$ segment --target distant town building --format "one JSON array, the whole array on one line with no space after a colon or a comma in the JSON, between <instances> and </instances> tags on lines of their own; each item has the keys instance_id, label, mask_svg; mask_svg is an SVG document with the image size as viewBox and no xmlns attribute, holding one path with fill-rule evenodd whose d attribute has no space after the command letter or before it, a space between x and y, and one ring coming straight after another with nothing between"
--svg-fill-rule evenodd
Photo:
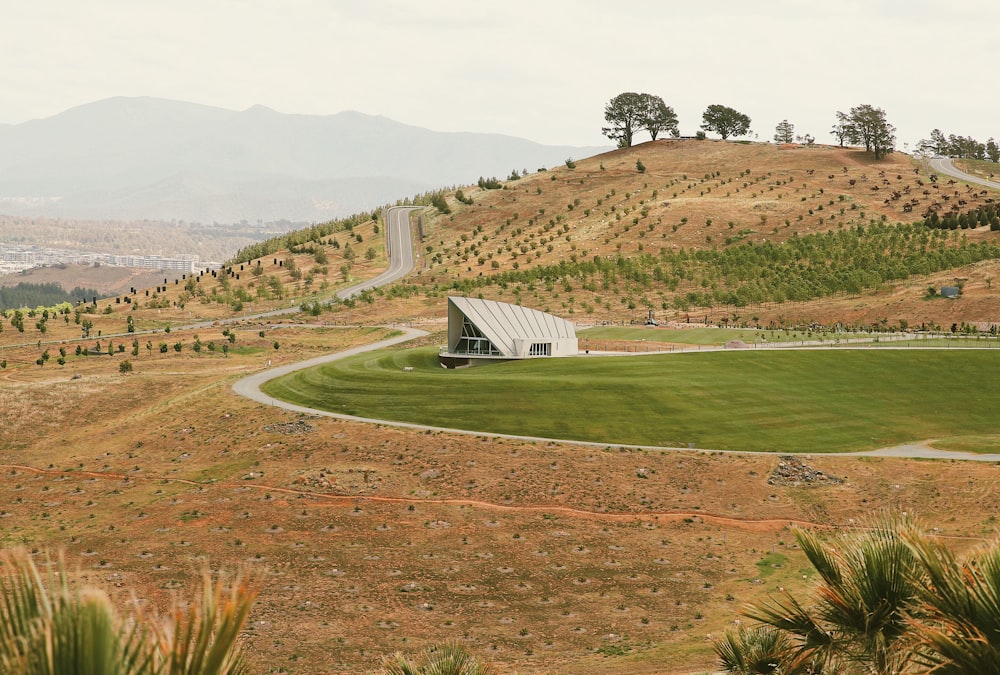
<instances>
[{"instance_id":1,"label":"distant town building","mask_svg":"<svg viewBox=\"0 0 1000 675\"><path fill-rule=\"evenodd\" d=\"M201 262L198 255L183 255L176 257L166 257L155 255L120 255L31 246L22 246L0 243L0 274L15 273L38 267L63 264L75 264L90 265L97 264L122 267L165 270L186 273L197 273L202 271L221 268L221 263L209 262Z\"/></svg>"}]
</instances>

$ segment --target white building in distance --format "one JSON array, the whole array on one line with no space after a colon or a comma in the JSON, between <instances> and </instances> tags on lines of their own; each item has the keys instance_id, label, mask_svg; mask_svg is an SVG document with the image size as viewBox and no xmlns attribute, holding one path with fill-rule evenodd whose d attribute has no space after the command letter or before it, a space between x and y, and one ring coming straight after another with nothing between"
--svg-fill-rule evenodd
<instances>
[{"instance_id":1,"label":"white building in distance","mask_svg":"<svg viewBox=\"0 0 1000 675\"><path fill-rule=\"evenodd\" d=\"M556 316L521 306L495 301L464 297L448 297L448 346L438 355L442 367L454 368L496 361L544 357L575 356L579 348L574 324Z\"/></svg>"}]
</instances>

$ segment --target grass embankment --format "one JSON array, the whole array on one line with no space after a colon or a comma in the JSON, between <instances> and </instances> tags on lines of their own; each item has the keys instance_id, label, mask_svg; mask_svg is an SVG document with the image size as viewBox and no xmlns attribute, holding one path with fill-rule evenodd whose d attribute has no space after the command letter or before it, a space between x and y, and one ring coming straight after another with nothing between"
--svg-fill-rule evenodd
<instances>
[{"instance_id":1,"label":"grass embankment","mask_svg":"<svg viewBox=\"0 0 1000 675\"><path fill-rule=\"evenodd\" d=\"M731 352L644 357L536 360L505 363L457 371L445 371L438 366L434 348L373 353L301 371L269 382L263 388L272 397L335 412L454 428L606 443L697 447L727 450L828 452L862 450L939 437L970 437L966 449L977 449L976 435L990 448L1000 419L1000 398L992 384L997 356L986 350L941 351Z\"/></svg>"},{"instance_id":2,"label":"grass embankment","mask_svg":"<svg viewBox=\"0 0 1000 675\"><path fill-rule=\"evenodd\" d=\"M863 332L840 333L812 332L805 330L781 330L742 328L718 328L714 327L674 329L667 328L615 326L599 326L579 331L577 336L583 340L622 341L641 341L659 343L720 346L734 340L740 340L748 344L757 344L785 342L848 340L873 340L881 334Z\"/></svg>"},{"instance_id":3,"label":"grass embankment","mask_svg":"<svg viewBox=\"0 0 1000 675\"><path fill-rule=\"evenodd\" d=\"M634 351L628 343L642 342L646 345L681 345L721 347L732 341L740 341L748 345L761 346L784 344L821 347L864 344L897 348L908 347L965 348L1000 348L1000 337L986 333L970 334L923 333L910 336L900 333L846 332L812 331L805 329L775 330L770 329L701 327L681 329L619 326L599 326L578 331L582 349L597 349Z\"/></svg>"}]
</instances>

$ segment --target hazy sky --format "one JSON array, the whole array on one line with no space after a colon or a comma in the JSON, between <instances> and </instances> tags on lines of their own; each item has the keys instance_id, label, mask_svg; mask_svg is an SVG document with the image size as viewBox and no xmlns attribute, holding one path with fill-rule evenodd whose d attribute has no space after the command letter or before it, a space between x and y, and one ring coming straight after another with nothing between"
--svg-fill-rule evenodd
<instances>
[{"instance_id":1,"label":"hazy sky","mask_svg":"<svg viewBox=\"0 0 1000 675\"><path fill-rule=\"evenodd\" d=\"M786 117L797 129L827 143L835 112L864 102L883 108L899 132L899 147L927 136L933 127L982 140L1000 136L1000 94L996 75L1000 60L1000 3L995 0L717 0L711 2L556 0L196 0L5 0L0 24L0 123L18 123L111 96L157 96L241 110L259 103L286 113L330 114L352 109L435 130L504 133L550 144L602 145L603 105L622 90L658 94L679 114L682 133L695 133L707 104L727 104L749 115L761 140L772 138L776 124Z\"/></svg>"}]
</instances>

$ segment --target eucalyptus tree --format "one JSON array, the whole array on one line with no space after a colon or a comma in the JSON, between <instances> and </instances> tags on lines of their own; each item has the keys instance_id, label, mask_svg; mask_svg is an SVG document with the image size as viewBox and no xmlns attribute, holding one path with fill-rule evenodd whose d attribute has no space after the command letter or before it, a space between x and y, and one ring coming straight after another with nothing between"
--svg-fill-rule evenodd
<instances>
[{"instance_id":1,"label":"eucalyptus tree","mask_svg":"<svg viewBox=\"0 0 1000 675\"><path fill-rule=\"evenodd\" d=\"M702 129L707 132L712 131L719 134L723 140L727 140L730 136L741 136L747 134L750 130L751 119L746 115L730 107L718 104L713 104L708 106L703 115Z\"/></svg>"},{"instance_id":2,"label":"eucalyptus tree","mask_svg":"<svg viewBox=\"0 0 1000 675\"><path fill-rule=\"evenodd\" d=\"M649 133L652 140L656 140L660 133L667 132L676 135L678 131L678 118L672 107L666 105L661 97L645 93L625 92L611 99L605 108L605 120L610 125L602 128L602 133L611 140L615 141L620 148L632 147L635 132L643 129Z\"/></svg>"},{"instance_id":3,"label":"eucalyptus tree","mask_svg":"<svg viewBox=\"0 0 1000 675\"><path fill-rule=\"evenodd\" d=\"M674 135L678 135L678 118L672 107L666 105L661 97L647 94L641 94L645 99L645 111L640 120L641 125L650 135L651 139L655 141L661 132L668 132Z\"/></svg>"}]
</instances>

